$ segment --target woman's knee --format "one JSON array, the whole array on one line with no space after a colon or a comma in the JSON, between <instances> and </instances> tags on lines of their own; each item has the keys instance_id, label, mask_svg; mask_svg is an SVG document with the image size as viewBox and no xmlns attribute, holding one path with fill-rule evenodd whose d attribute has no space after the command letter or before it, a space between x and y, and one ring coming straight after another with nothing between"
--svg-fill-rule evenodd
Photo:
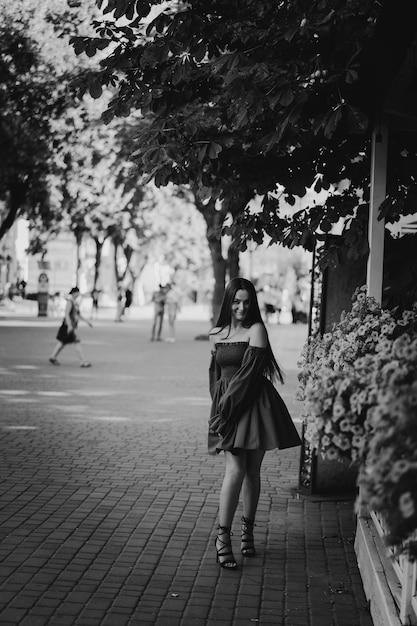
<instances>
[{"instance_id":1,"label":"woman's knee","mask_svg":"<svg viewBox=\"0 0 417 626\"><path fill-rule=\"evenodd\" d=\"M225 473L226 477L232 480L241 480L244 478L246 471L246 460L243 455L233 455L230 453L226 453L226 466Z\"/></svg>"},{"instance_id":2,"label":"woman's knee","mask_svg":"<svg viewBox=\"0 0 417 626\"><path fill-rule=\"evenodd\" d=\"M225 473L225 477L228 482L237 483L241 484L245 477L245 470L241 468L227 468Z\"/></svg>"},{"instance_id":3,"label":"woman's knee","mask_svg":"<svg viewBox=\"0 0 417 626\"><path fill-rule=\"evenodd\" d=\"M259 479L262 463L264 456L264 451L253 451L252 454L248 454L246 463L245 472L245 477L248 477L248 479L255 480Z\"/></svg>"},{"instance_id":4,"label":"woman's knee","mask_svg":"<svg viewBox=\"0 0 417 626\"><path fill-rule=\"evenodd\" d=\"M245 473L244 478L245 482L251 484L257 484L260 480L260 468L248 468Z\"/></svg>"}]
</instances>

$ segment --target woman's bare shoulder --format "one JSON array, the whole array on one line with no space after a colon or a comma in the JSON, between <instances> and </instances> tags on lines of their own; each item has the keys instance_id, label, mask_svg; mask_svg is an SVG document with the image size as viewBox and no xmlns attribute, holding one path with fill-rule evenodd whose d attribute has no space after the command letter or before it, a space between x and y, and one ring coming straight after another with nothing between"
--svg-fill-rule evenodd
<instances>
[{"instance_id":1,"label":"woman's bare shoulder","mask_svg":"<svg viewBox=\"0 0 417 626\"><path fill-rule=\"evenodd\" d=\"M266 329L264 325L260 322L256 322L250 327L249 340L250 345L257 347L263 348L267 346L268 338Z\"/></svg>"},{"instance_id":2,"label":"woman's bare shoulder","mask_svg":"<svg viewBox=\"0 0 417 626\"><path fill-rule=\"evenodd\" d=\"M210 345L212 349L212 351L215 347L216 340L218 340L221 329L220 327L213 327L210 331L209 333L209 337Z\"/></svg>"}]
</instances>

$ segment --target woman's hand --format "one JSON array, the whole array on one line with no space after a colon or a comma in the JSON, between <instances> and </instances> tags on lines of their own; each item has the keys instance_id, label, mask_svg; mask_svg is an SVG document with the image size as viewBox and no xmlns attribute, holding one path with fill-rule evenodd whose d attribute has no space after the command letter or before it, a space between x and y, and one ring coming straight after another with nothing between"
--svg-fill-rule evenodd
<instances>
[{"instance_id":1,"label":"woman's hand","mask_svg":"<svg viewBox=\"0 0 417 626\"><path fill-rule=\"evenodd\" d=\"M219 436L223 436L227 429L227 422L221 417L222 416L218 414L213 416L209 420L209 430L210 432Z\"/></svg>"}]
</instances>

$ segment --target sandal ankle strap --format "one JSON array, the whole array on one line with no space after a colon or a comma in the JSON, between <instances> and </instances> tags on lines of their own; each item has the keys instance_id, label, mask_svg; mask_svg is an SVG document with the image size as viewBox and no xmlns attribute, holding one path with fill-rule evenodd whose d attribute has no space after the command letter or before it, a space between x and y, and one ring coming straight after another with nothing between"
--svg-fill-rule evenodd
<instances>
[{"instance_id":1,"label":"sandal ankle strap","mask_svg":"<svg viewBox=\"0 0 417 626\"><path fill-rule=\"evenodd\" d=\"M256 524L255 525L255 521L250 519L243 516L242 516L241 520L242 522L242 526L244 526L247 528L252 530Z\"/></svg>"}]
</instances>

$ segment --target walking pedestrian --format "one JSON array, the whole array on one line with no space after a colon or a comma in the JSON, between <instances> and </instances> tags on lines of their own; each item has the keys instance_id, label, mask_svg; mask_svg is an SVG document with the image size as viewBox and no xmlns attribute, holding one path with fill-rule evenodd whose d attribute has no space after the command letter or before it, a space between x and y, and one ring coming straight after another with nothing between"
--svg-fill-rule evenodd
<instances>
[{"instance_id":1,"label":"walking pedestrian","mask_svg":"<svg viewBox=\"0 0 417 626\"><path fill-rule=\"evenodd\" d=\"M161 335L164 315L165 309L165 302L167 290L168 290L166 284L165 286L159 285L159 289L155 291L152 297L152 301L154 304L154 316L152 328L151 341L158 340L156 341L161 341Z\"/></svg>"},{"instance_id":2,"label":"walking pedestrian","mask_svg":"<svg viewBox=\"0 0 417 626\"><path fill-rule=\"evenodd\" d=\"M121 283L117 283L117 292L116 296L117 300L116 317L115 322L120 322L124 321L122 319L124 311L124 302L125 296L123 287Z\"/></svg>"},{"instance_id":3,"label":"walking pedestrian","mask_svg":"<svg viewBox=\"0 0 417 626\"><path fill-rule=\"evenodd\" d=\"M133 300L133 293L129 286L127 287L125 291L125 298L124 303L123 316L126 316L132 304Z\"/></svg>"},{"instance_id":4,"label":"walking pedestrian","mask_svg":"<svg viewBox=\"0 0 417 626\"><path fill-rule=\"evenodd\" d=\"M99 310L99 301L100 291L94 287L91 293L92 306L90 315L90 319L96 319L98 318Z\"/></svg>"},{"instance_id":5,"label":"walking pedestrian","mask_svg":"<svg viewBox=\"0 0 417 626\"><path fill-rule=\"evenodd\" d=\"M253 532L260 491L260 473L265 450L280 449L301 445L301 441L288 410L273 384L276 379L283 383L283 375L272 351L266 328L263 322L254 286L249 280L234 277L227 285L217 323L209 335L212 353L209 372L212 403L209 425L208 446L209 453L214 455L223 451L225 460L225 472L220 494L218 531L215 543L218 561L221 567L235 571L237 567L231 544L231 528L241 492L243 499L243 513L241 529L241 553L248 558L256 555Z\"/></svg>"},{"instance_id":6,"label":"walking pedestrian","mask_svg":"<svg viewBox=\"0 0 417 626\"><path fill-rule=\"evenodd\" d=\"M181 294L178 288L174 282L169 285L169 289L166 295L165 306L167 310L168 318L168 336L166 341L172 343L176 341L176 333L175 326L177 315L180 310L181 304Z\"/></svg>"},{"instance_id":7,"label":"walking pedestrian","mask_svg":"<svg viewBox=\"0 0 417 626\"><path fill-rule=\"evenodd\" d=\"M78 356L80 361L80 366L84 368L92 366L85 358L81 346L80 340L76 332L79 320L83 320L92 328L92 323L81 315L79 303L80 293L78 288L74 287L70 291L67 297L67 301L65 310L64 319L58 331L57 338L58 342L49 360L53 365L60 365L57 358L60 353L66 345L74 344Z\"/></svg>"}]
</instances>

